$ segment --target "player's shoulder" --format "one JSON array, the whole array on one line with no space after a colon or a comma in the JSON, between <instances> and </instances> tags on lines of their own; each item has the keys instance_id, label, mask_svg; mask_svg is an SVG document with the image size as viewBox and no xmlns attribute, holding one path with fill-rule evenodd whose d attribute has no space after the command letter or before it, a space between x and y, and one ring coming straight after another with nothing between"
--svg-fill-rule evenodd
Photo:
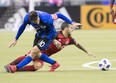
<instances>
[{"instance_id":1,"label":"player's shoulder","mask_svg":"<svg viewBox=\"0 0 116 83\"><path fill-rule=\"evenodd\" d=\"M46 17L47 15L47 17L52 15L48 13L43 11L36 11L36 13L37 13L39 17L41 17L45 19Z\"/></svg>"},{"instance_id":2,"label":"player's shoulder","mask_svg":"<svg viewBox=\"0 0 116 83\"><path fill-rule=\"evenodd\" d=\"M51 14L48 13L43 11L37 11L37 13L42 21L46 24L48 25L53 24L53 20Z\"/></svg>"}]
</instances>

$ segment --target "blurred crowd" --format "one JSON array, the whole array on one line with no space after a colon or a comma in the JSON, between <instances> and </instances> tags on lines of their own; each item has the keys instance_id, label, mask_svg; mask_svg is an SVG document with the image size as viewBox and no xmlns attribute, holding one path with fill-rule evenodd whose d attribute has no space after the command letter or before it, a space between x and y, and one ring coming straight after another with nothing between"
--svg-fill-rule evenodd
<instances>
[{"instance_id":1,"label":"blurred crowd","mask_svg":"<svg viewBox=\"0 0 116 83\"><path fill-rule=\"evenodd\" d=\"M28 6L29 5L29 1L31 0L0 0L0 7L4 7L13 6L20 6L18 7L23 6ZM38 6L43 2L44 3L45 2L49 4L51 6L61 6L63 2L63 0L33 0L36 6Z\"/></svg>"},{"instance_id":2,"label":"blurred crowd","mask_svg":"<svg viewBox=\"0 0 116 83\"><path fill-rule=\"evenodd\" d=\"M98 4L109 5L111 0L33 0L36 6L40 6L42 4L46 5L49 6L47 5L52 6L59 6L57 7L64 5L76 5L89 4L87 5L94 4ZM31 0L0 0L0 7L16 6L18 7L23 6L28 6L29 5L29 1Z\"/></svg>"},{"instance_id":3,"label":"blurred crowd","mask_svg":"<svg viewBox=\"0 0 116 83\"><path fill-rule=\"evenodd\" d=\"M1 7L8 7L8 6L28 6L29 0L0 0L0 5ZM39 2L39 0L36 0L37 2ZM35 0L34 1L35 1Z\"/></svg>"}]
</instances>

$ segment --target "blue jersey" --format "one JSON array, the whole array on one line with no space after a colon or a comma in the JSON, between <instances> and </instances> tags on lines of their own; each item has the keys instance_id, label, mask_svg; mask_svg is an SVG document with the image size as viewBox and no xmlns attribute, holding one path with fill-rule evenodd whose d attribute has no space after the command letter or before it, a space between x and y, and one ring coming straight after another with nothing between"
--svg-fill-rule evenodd
<instances>
[{"instance_id":1,"label":"blue jersey","mask_svg":"<svg viewBox=\"0 0 116 83\"><path fill-rule=\"evenodd\" d=\"M17 41L18 39L25 29L27 24L32 25L35 29L37 32L37 36L41 37L39 38L44 38L46 35L47 39L53 39L56 35L56 31L53 24L54 21L54 17L52 15L42 11L36 11L37 14L40 19L40 23L39 24L35 24L29 20L29 13L27 13L22 24L19 29L15 38L16 38ZM71 21L66 17L63 15L59 13L54 15L57 16L55 18L60 18L64 20L70 24L73 22Z\"/></svg>"}]
</instances>

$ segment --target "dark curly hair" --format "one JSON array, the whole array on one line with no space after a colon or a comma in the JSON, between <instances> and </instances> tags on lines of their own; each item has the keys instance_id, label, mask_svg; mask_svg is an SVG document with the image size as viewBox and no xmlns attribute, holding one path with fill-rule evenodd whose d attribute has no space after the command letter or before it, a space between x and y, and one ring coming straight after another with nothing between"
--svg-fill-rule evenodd
<instances>
[{"instance_id":1,"label":"dark curly hair","mask_svg":"<svg viewBox=\"0 0 116 83\"><path fill-rule=\"evenodd\" d=\"M29 15L29 19L30 21L34 21L37 20L38 16L36 12L35 11L31 11Z\"/></svg>"},{"instance_id":2,"label":"dark curly hair","mask_svg":"<svg viewBox=\"0 0 116 83\"><path fill-rule=\"evenodd\" d=\"M67 27L69 27L69 24L67 22L63 22L61 26L62 31L63 30Z\"/></svg>"}]
</instances>

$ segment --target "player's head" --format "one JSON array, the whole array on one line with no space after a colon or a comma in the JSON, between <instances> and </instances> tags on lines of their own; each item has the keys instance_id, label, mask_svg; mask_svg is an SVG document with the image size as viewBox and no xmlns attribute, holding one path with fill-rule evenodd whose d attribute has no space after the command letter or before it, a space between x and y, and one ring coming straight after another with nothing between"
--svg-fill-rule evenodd
<instances>
[{"instance_id":1,"label":"player's head","mask_svg":"<svg viewBox=\"0 0 116 83\"><path fill-rule=\"evenodd\" d=\"M36 12L35 11L31 11L29 14L29 20L33 22L35 24L39 24L40 23L40 19Z\"/></svg>"},{"instance_id":2,"label":"player's head","mask_svg":"<svg viewBox=\"0 0 116 83\"><path fill-rule=\"evenodd\" d=\"M62 31L64 31L68 34L72 34L71 33L73 30L72 26L66 22L63 22L61 26Z\"/></svg>"}]
</instances>

